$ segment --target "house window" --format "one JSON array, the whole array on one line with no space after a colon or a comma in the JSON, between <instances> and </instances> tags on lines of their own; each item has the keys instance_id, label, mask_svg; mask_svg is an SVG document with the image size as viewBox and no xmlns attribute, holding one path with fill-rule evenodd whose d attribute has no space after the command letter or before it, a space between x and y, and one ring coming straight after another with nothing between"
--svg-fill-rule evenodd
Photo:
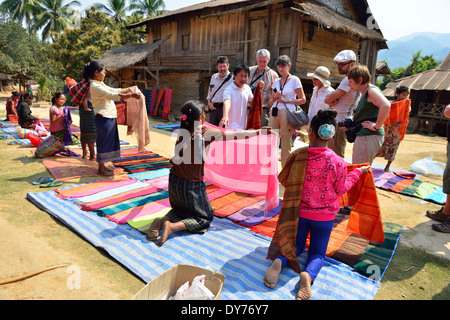
<instances>
[{"instance_id":1,"label":"house window","mask_svg":"<svg viewBox=\"0 0 450 320\"><path fill-rule=\"evenodd\" d=\"M190 46L190 36L188 35L183 35L182 38L182 50L187 51L185 50L189 50Z\"/></svg>"}]
</instances>

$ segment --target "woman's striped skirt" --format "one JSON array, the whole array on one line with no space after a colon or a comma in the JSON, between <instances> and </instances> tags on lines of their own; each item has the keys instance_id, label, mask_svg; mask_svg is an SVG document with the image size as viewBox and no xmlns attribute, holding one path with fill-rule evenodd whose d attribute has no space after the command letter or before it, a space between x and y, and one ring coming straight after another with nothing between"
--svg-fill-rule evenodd
<instances>
[{"instance_id":1,"label":"woman's striped skirt","mask_svg":"<svg viewBox=\"0 0 450 320\"><path fill-rule=\"evenodd\" d=\"M182 221L190 232L197 233L203 233L207 231L213 218L213 210L207 195L205 182L197 182L183 179L171 173L169 174L169 198L172 209L167 214L171 222L177 222Z\"/></svg>"}]
</instances>

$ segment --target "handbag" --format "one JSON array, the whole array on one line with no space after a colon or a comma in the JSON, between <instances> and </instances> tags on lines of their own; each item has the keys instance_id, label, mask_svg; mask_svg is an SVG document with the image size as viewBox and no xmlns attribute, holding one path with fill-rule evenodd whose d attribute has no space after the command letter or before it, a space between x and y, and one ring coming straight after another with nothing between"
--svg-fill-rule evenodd
<instances>
[{"instance_id":1,"label":"handbag","mask_svg":"<svg viewBox=\"0 0 450 320\"><path fill-rule=\"evenodd\" d=\"M51 136L39 144L35 151L35 156L38 158L42 158L51 156L63 150L64 148L64 144L61 140L54 136Z\"/></svg>"},{"instance_id":2,"label":"handbag","mask_svg":"<svg viewBox=\"0 0 450 320\"><path fill-rule=\"evenodd\" d=\"M301 128L309 123L309 118L307 114L300 108L300 110L296 110L295 112L291 111L286 105L286 108L288 111L287 115L288 121L290 125L293 129L301 129Z\"/></svg>"}]
</instances>

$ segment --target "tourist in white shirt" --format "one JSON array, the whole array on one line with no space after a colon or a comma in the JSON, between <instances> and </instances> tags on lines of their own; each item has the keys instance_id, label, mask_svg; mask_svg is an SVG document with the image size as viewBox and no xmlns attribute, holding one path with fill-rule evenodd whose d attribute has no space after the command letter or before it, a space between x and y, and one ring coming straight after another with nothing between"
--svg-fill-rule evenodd
<instances>
[{"instance_id":1,"label":"tourist in white shirt","mask_svg":"<svg viewBox=\"0 0 450 320\"><path fill-rule=\"evenodd\" d=\"M232 75L229 70L229 65L228 58L224 56L219 56L216 65L218 72L214 74L211 78L207 98L208 106L210 111L209 122L210 123L216 126L218 126L223 116L223 94L227 86L228 86L233 82Z\"/></svg>"},{"instance_id":2,"label":"tourist in white shirt","mask_svg":"<svg viewBox=\"0 0 450 320\"><path fill-rule=\"evenodd\" d=\"M247 105L253 101L253 94L251 89L247 82L249 74L250 74L248 66L244 65L239 65L233 70L234 80L225 90L223 94L224 103L223 110L223 117L220 122L219 127L225 126L225 128L230 128L236 130L246 130L247 114Z\"/></svg>"},{"instance_id":3,"label":"tourist in white shirt","mask_svg":"<svg viewBox=\"0 0 450 320\"><path fill-rule=\"evenodd\" d=\"M301 105L305 103L306 99L300 79L296 76L289 73L291 66L291 61L289 57L285 55L279 57L276 63L278 72L281 77L275 81L272 87L274 93L273 98L274 102L272 106L270 120L270 127L280 130L281 150L281 163L283 168L290 154L293 129L288 121L288 112L287 108L292 111L296 111L296 105ZM277 110L274 115L274 109Z\"/></svg>"},{"instance_id":4,"label":"tourist in white shirt","mask_svg":"<svg viewBox=\"0 0 450 320\"><path fill-rule=\"evenodd\" d=\"M313 92L309 106L308 115L310 121L317 113L321 109L325 108L329 108L329 105L324 102L326 96L335 91L331 86L331 82L328 80L330 75L329 69L323 66L321 66L316 69L314 73L308 73L307 76L312 79L314 87Z\"/></svg>"},{"instance_id":5,"label":"tourist in white shirt","mask_svg":"<svg viewBox=\"0 0 450 320\"><path fill-rule=\"evenodd\" d=\"M338 123L347 119L353 119L353 113L359 102L361 95L350 88L348 77L347 77L351 69L355 66L356 58L356 54L351 50L343 50L334 58L335 64L339 73L346 76L341 82L337 89L326 97L325 102L330 106L335 109L338 113L335 121ZM345 133L346 129L345 128L337 127L335 136L328 142L328 148L332 149L337 154L343 158L345 157L345 150L347 141Z\"/></svg>"}]
</instances>

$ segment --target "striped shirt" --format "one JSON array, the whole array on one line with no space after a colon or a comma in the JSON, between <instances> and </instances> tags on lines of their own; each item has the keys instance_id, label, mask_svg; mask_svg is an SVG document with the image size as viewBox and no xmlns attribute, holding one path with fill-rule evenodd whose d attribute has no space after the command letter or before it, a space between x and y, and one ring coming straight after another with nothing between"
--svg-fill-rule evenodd
<instances>
[{"instance_id":1,"label":"striped shirt","mask_svg":"<svg viewBox=\"0 0 450 320\"><path fill-rule=\"evenodd\" d=\"M272 93L271 89L275 80L279 78L276 72L270 68L266 68L265 72L263 76L257 79L260 74L259 75L257 71L258 65L250 67L250 75L247 83L253 88L256 86L259 81L264 81L264 86L262 90L262 103L264 108L271 107ZM256 79L258 80L254 81Z\"/></svg>"}]
</instances>

